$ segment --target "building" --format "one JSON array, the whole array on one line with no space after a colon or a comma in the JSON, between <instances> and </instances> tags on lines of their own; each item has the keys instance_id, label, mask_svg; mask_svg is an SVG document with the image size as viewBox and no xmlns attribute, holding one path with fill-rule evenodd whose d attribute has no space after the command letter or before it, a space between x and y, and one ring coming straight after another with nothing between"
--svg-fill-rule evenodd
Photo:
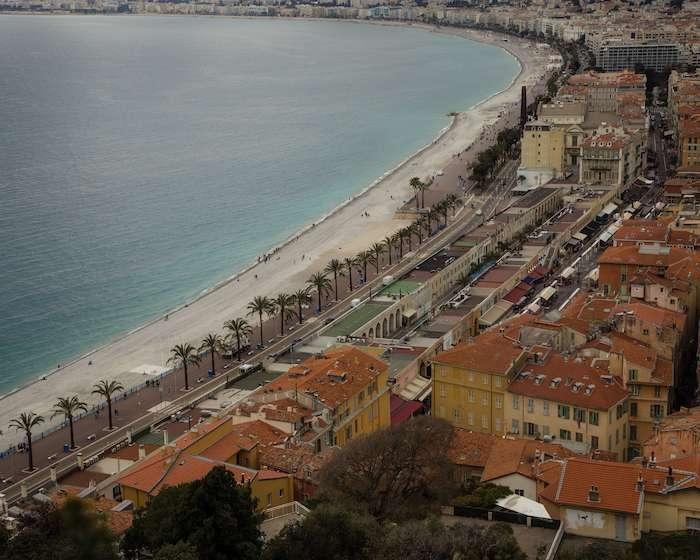
<instances>
[{"instance_id":1,"label":"building","mask_svg":"<svg viewBox=\"0 0 700 560\"><path fill-rule=\"evenodd\" d=\"M679 165L683 168L700 167L700 108L697 113L690 115L679 123Z\"/></svg>"},{"instance_id":2,"label":"building","mask_svg":"<svg viewBox=\"0 0 700 560\"><path fill-rule=\"evenodd\" d=\"M516 341L508 340L499 333L490 331L482 334L473 341L461 343L449 350L440 353L434 358L432 366L432 415L445 419L460 428L487 433L504 434L509 430L504 421L504 407L507 384L527 359L527 353Z\"/></svg>"},{"instance_id":3,"label":"building","mask_svg":"<svg viewBox=\"0 0 700 560\"><path fill-rule=\"evenodd\" d=\"M672 460L692 455L700 455L700 406L689 409L685 408L670 415L663 419L654 427L652 435L643 442L642 456L658 461Z\"/></svg>"},{"instance_id":4,"label":"building","mask_svg":"<svg viewBox=\"0 0 700 560\"><path fill-rule=\"evenodd\" d=\"M631 70L641 67L648 70L663 71L678 65L681 54L681 48L679 44L675 43L648 41L630 41L612 38L602 43L595 54L597 65L607 72L625 70Z\"/></svg>"},{"instance_id":5,"label":"building","mask_svg":"<svg viewBox=\"0 0 700 560\"><path fill-rule=\"evenodd\" d=\"M517 172L526 184L532 187L538 187L548 182L552 179L561 177L565 167L565 135L564 130L542 120L528 122L524 128L521 149L521 161Z\"/></svg>"},{"instance_id":6,"label":"building","mask_svg":"<svg viewBox=\"0 0 700 560\"><path fill-rule=\"evenodd\" d=\"M307 432L309 439L305 439L303 434L298 434L300 438L313 443L318 451L328 446L342 446L354 437L368 434L390 425L390 390L388 382L388 364L353 346L333 348L293 366L284 374L255 393L255 398L260 401L276 401L287 397L323 418L328 427L324 432Z\"/></svg>"},{"instance_id":7,"label":"building","mask_svg":"<svg viewBox=\"0 0 700 560\"><path fill-rule=\"evenodd\" d=\"M593 134L583 140L579 164L579 177L582 183L591 185L595 184L614 187L618 189L626 188L630 184L638 177L642 175L646 164L645 136L639 131L630 131L621 127L608 125L603 122Z\"/></svg>"},{"instance_id":8,"label":"building","mask_svg":"<svg viewBox=\"0 0 700 560\"><path fill-rule=\"evenodd\" d=\"M569 357L546 347L532 348L529 361L508 386L504 416L509 432L532 438L544 438L558 443L578 453L587 453L599 449L604 450L620 459L624 458L627 445L628 413L628 392L618 378L608 372L606 361L598 358Z\"/></svg>"}]
</instances>

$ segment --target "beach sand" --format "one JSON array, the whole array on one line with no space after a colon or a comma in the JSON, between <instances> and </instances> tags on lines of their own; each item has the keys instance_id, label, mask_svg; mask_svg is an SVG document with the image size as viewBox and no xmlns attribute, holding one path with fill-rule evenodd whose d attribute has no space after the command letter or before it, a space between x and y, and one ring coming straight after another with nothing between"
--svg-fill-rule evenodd
<instances>
[{"instance_id":1,"label":"beach sand","mask_svg":"<svg viewBox=\"0 0 700 560\"><path fill-rule=\"evenodd\" d=\"M476 152L489 145L502 126L517 124L521 86L527 84L529 100L534 98L533 90L542 90L548 51L535 49L532 43L510 38L506 44L499 35L458 29L413 25L434 32L449 33L503 47L519 59L522 69L509 88L458 115L440 137L323 219L319 219L276 250L266 262L256 264L184 306L127 334L47 375L45 379L34 382L0 398L0 449L21 439L15 431L6 429L10 419L23 411L31 410L46 417L47 422L41 429L46 429L60 420L49 421L50 411L57 397L76 394L89 403L96 403L96 398L90 392L93 382L99 378L118 379L127 387L143 383L146 376L133 370L144 365L164 367L171 347L185 340L197 345L207 332L222 332L222 324L229 319L245 315L245 306L255 296L291 292L302 286L311 274L323 268L331 258L353 255L407 224L394 218L395 211L412 197L408 185L411 177L428 177L443 169L445 174L436 179L436 189L447 182L454 186L458 174L466 174L465 166Z\"/></svg>"}]
</instances>

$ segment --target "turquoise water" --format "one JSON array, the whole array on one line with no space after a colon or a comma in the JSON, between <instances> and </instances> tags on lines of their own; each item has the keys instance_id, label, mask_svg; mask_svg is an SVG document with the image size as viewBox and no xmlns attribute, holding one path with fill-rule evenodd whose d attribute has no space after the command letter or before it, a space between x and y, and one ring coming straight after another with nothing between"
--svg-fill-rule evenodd
<instances>
[{"instance_id":1,"label":"turquoise water","mask_svg":"<svg viewBox=\"0 0 700 560\"><path fill-rule=\"evenodd\" d=\"M464 109L506 86L518 70L517 62L498 48L418 30L327 22L168 17L0 16L0 394L24 381L174 307L236 271L266 249L359 190L435 136L449 122L446 112Z\"/></svg>"}]
</instances>

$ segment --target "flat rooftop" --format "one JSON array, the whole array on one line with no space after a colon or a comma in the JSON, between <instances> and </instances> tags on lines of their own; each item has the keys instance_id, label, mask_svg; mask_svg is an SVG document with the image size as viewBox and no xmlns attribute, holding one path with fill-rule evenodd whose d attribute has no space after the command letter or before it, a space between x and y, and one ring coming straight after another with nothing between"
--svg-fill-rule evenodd
<instances>
[{"instance_id":1,"label":"flat rooftop","mask_svg":"<svg viewBox=\"0 0 700 560\"><path fill-rule=\"evenodd\" d=\"M322 332L320 336L349 336L363 325L379 314L393 303L391 302L371 301L365 303L354 309L354 310Z\"/></svg>"},{"instance_id":2,"label":"flat rooftop","mask_svg":"<svg viewBox=\"0 0 700 560\"><path fill-rule=\"evenodd\" d=\"M381 289L378 295L383 296L402 296L411 293L423 285L422 283L416 280L406 279L399 279Z\"/></svg>"},{"instance_id":3,"label":"flat rooftop","mask_svg":"<svg viewBox=\"0 0 700 560\"><path fill-rule=\"evenodd\" d=\"M519 198L515 199L511 206L513 208L530 208L537 205L557 191L557 188L545 187L541 187L531 191Z\"/></svg>"}]
</instances>

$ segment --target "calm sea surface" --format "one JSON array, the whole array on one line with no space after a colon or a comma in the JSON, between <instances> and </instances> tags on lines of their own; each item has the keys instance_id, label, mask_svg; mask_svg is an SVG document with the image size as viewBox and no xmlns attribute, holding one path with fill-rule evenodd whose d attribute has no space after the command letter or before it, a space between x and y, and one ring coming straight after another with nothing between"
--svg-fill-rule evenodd
<instances>
[{"instance_id":1,"label":"calm sea surface","mask_svg":"<svg viewBox=\"0 0 700 560\"><path fill-rule=\"evenodd\" d=\"M0 393L175 306L243 267L260 253L359 190L435 136L448 123L447 112L464 109L508 85L519 65L501 49L419 30L326 22L168 17L0 16Z\"/></svg>"}]
</instances>

